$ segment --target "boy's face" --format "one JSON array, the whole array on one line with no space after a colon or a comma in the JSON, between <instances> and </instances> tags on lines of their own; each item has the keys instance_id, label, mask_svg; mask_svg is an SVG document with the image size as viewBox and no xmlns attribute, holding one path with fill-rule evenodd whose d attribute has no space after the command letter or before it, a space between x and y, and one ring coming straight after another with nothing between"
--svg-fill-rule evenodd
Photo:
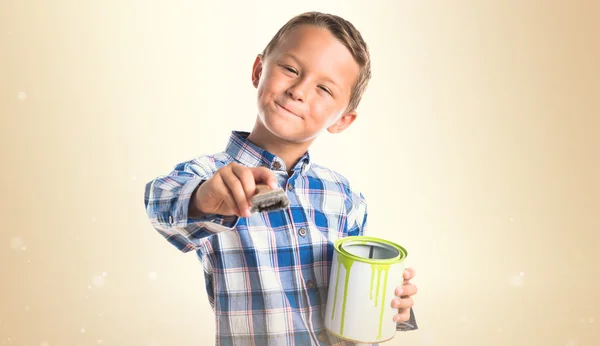
<instances>
[{"instance_id":1,"label":"boy's face","mask_svg":"<svg viewBox=\"0 0 600 346\"><path fill-rule=\"evenodd\" d=\"M325 29L309 25L301 25L291 30L274 50L263 60L260 56L256 59L253 70L253 84L258 89L257 97L260 122L270 133L284 140L299 143L314 139L322 130L327 129L332 133L344 131L356 118L356 112L344 113L350 101L351 92L359 71L359 67L348 49Z\"/></svg>"}]
</instances>

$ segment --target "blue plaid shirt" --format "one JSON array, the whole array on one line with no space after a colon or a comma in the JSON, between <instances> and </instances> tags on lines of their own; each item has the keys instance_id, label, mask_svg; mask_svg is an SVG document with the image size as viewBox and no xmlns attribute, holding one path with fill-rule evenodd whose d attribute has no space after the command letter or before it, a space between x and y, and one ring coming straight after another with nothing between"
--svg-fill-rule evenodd
<instances>
[{"instance_id":1,"label":"blue plaid shirt","mask_svg":"<svg viewBox=\"0 0 600 346\"><path fill-rule=\"evenodd\" d=\"M282 159L260 148L248 141L246 132L233 132L224 152L213 155L200 157L177 165L169 175L159 177L145 185L145 207L153 227L181 252L195 251L203 263L207 294L216 317L216 345L244 346L249 345L355 345L326 333L324 321L328 284L333 251L333 242L340 237L363 235L367 225L367 209L364 197L352 189L345 177L312 162L307 152L293 168L290 177ZM290 204L286 210L256 213L246 219L233 216L210 215L197 219L188 218L188 208L191 195L197 186L212 176L217 170L233 161L248 167L269 167L277 178L279 186L286 189ZM398 324L398 330L418 329L411 311L411 321Z\"/></svg>"}]
</instances>

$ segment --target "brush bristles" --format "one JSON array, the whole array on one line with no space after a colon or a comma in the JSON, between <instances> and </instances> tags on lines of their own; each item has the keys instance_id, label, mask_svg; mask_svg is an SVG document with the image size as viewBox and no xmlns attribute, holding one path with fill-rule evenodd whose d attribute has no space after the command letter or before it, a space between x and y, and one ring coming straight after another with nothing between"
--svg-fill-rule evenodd
<instances>
[{"instance_id":1,"label":"brush bristles","mask_svg":"<svg viewBox=\"0 0 600 346\"><path fill-rule=\"evenodd\" d=\"M289 200L284 190L282 188L277 190L273 190L263 193L257 194L252 200L252 205L251 211L252 213L270 211L284 209L289 206Z\"/></svg>"}]
</instances>

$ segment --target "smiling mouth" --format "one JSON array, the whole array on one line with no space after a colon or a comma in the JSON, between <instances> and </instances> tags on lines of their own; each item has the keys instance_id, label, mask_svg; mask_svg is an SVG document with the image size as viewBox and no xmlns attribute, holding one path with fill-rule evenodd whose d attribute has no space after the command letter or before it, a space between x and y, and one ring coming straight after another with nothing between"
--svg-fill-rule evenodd
<instances>
[{"instance_id":1,"label":"smiling mouth","mask_svg":"<svg viewBox=\"0 0 600 346\"><path fill-rule=\"evenodd\" d=\"M278 107L284 111L285 112L296 117L302 118L302 117L296 114L284 107L279 104L280 103L274 102L276 105Z\"/></svg>"}]
</instances>

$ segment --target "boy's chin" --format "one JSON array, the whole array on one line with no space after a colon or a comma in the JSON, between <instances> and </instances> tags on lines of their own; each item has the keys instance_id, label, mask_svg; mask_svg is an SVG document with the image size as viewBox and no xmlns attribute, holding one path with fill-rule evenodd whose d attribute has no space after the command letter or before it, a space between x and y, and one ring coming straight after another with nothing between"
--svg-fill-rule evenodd
<instances>
[{"instance_id":1,"label":"boy's chin","mask_svg":"<svg viewBox=\"0 0 600 346\"><path fill-rule=\"evenodd\" d=\"M262 127L262 131L266 131L272 136L289 143L304 144L308 141L312 141L316 136L315 134L307 133L303 127L304 123L300 122L290 121L284 117L276 114L270 114L258 117L259 126Z\"/></svg>"},{"instance_id":2,"label":"boy's chin","mask_svg":"<svg viewBox=\"0 0 600 346\"><path fill-rule=\"evenodd\" d=\"M270 133L274 136L287 142L301 144L308 142L316 136L310 136L310 134L303 133L297 129L294 129L290 126L282 126L282 124L273 124L269 126L265 126Z\"/></svg>"},{"instance_id":3,"label":"boy's chin","mask_svg":"<svg viewBox=\"0 0 600 346\"><path fill-rule=\"evenodd\" d=\"M283 130L281 131L273 130L271 131L270 131L274 136L279 138L287 142L296 143L300 144L306 141L307 140L304 136L297 133L290 132L289 130Z\"/></svg>"}]
</instances>

